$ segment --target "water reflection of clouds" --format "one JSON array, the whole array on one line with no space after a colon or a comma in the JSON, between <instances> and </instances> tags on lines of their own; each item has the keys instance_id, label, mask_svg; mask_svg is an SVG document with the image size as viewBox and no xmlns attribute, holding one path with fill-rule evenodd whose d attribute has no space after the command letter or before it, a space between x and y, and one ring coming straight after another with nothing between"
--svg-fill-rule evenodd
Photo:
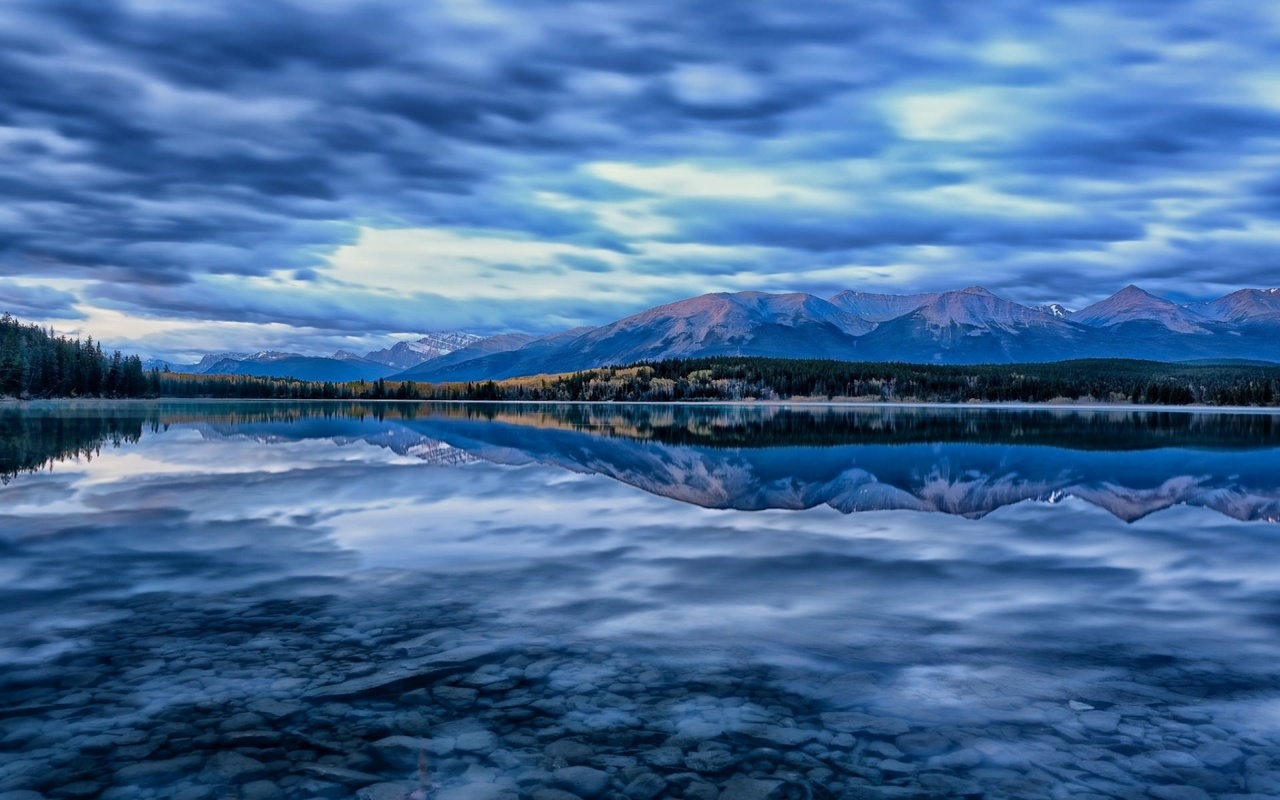
<instances>
[{"instance_id":1,"label":"water reflection of clouds","mask_svg":"<svg viewBox=\"0 0 1280 800\"><path fill-rule=\"evenodd\" d=\"M97 599L147 591L293 593L308 587L355 594L392 576L421 597L462 596L504 619L618 641L639 641L674 650L746 651L760 660L838 674L858 667L891 675L876 694L884 708L1026 721L1083 693L1141 676L1155 654L1193 677L1208 664L1226 679L1203 690L1224 715L1274 692L1274 663L1280 655L1280 590L1270 566L1280 562L1280 539L1271 525L1235 521L1205 509L1177 506L1128 524L1080 499L1015 503L980 518L881 511L847 515L828 507L744 513L689 505L606 477L539 465L436 467L369 444L191 436L175 429L172 436L144 437L131 461L119 450L69 470L25 477L3 490L1 605L16 652L36 655L75 633L32 629L41 618L84 615ZM61 492L78 511L25 512ZM793 457L769 465L772 470L790 470ZM676 458L657 446L655 457Z\"/></svg>"},{"instance_id":2,"label":"water reflection of clouds","mask_svg":"<svg viewBox=\"0 0 1280 800\"><path fill-rule=\"evenodd\" d=\"M1266 526L1238 525L1204 511L1177 508L1129 527L1077 501L1013 506L980 520L880 512L848 517L826 509L745 515L699 508L644 494L601 477L569 476L555 470L474 465L455 470L384 463L330 463L322 458L286 472L250 471L201 476L164 474L91 487L95 521L106 527L48 572L78 577L75 564L91 549L109 561L122 551L137 559L127 569L140 585L154 585L165 574L202 577L210 581L270 574L321 544L344 555L345 565L470 575L506 588L490 600L510 613L551 609L575 615L587 598L597 603L588 623L612 634L626 628L649 635L714 635L718 630L790 637L774 628L804 624L803 638L843 644L844 616L856 608L863 635L869 624L919 635L970 636L968 628L982 629L985 646L1026 654L1038 648L1052 651L1086 637L1132 642L1177 617L1178 637L1161 644L1184 651L1197 636L1213 638L1252 607L1249 619L1265 619L1272 607L1264 565L1277 553ZM245 547L255 555L258 569L241 561ZM1231 637L1238 644L1253 638L1242 628ZM127 534L110 520L131 521ZM139 545L140 531L155 548Z\"/></svg>"}]
</instances>

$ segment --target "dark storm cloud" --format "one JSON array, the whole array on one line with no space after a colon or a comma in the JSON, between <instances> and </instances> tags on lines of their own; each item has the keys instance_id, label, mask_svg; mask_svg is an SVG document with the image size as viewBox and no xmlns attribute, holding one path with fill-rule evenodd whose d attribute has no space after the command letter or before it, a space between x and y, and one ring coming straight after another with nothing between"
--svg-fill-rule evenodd
<instances>
[{"instance_id":1,"label":"dark storm cloud","mask_svg":"<svg viewBox=\"0 0 1280 800\"><path fill-rule=\"evenodd\" d=\"M73 294L42 286L19 285L8 281L0 280L0 314L10 314L18 318L53 317L64 319L78 319L84 316L75 306L77 299Z\"/></svg>"},{"instance_id":2,"label":"dark storm cloud","mask_svg":"<svg viewBox=\"0 0 1280 800\"><path fill-rule=\"evenodd\" d=\"M978 245L988 243L1036 246L1053 250L1073 242L1133 240L1142 237L1142 227L1129 220L1103 215L1071 214L1049 219L1023 218L976 213L963 209L925 211L917 208L881 208L868 213L843 209L821 212L789 210L778 204L736 204L720 203L700 208L694 204L682 204L678 216L690 221L680 238L687 241L737 245L753 245L815 251L847 250L895 245Z\"/></svg>"},{"instance_id":3,"label":"dark storm cloud","mask_svg":"<svg viewBox=\"0 0 1280 800\"><path fill-rule=\"evenodd\" d=\"M317 232L308 220L386 216L402 223L450 224L473 203L444 214L406 193L464 195L493 176L473 153L450 153L450 147L486 145L507 151L557 154L576 160L592 148L591 139L547 124L548 116L577 102L570 78L588 69L644 79L661 77L677 65L743 61L760 88L735 99L659 81L625 97L595 101L593 111L608 120L656 131L763 120L820 100L844 84L845 79L789 80L776 76L768 54L777 46L823 44L848 47L875 30L871 20L849 20L833 5L807 14L728 14L689 6L646 16L598 7L581 28L554 29L557 6L505 8L497 32L472 31L466 20L441 20L394 3L316 9L278 1L228 4L196 11L177 6L151 13L123 3L69 1L27 5L6 27L10 41L40 32L41 44L8 50L3 60L1 121L18 129L50 132L71 151L59 155L37 140L26 145L35 155L91 167L95 174L51 183L38 174L8 171L6 183L17 198L59 202L65 213L12 234L9 254L42 256L66 274L118 265L134 270L138 279L168 281L182 271L258 272L315 259L315 250L344 240L340 231ZM439 57L430 45L461 32L454 46L482 64L475 70ZM155 244L212 245L215 252L175 253ZM639 35L632 41L607 32L630 24ZM526 43L519 34L526 30L542 35Z\"/></svg>"},{"instance_id":4,"label":"dark storm cloud","mask_svg":"<svg viewBox=\"0 0 1280 800\"><path fill-rule=\"evenodd\" d=\"M86 291L86 298L97 307L119 311L141 318L175 315L196 319L216 319L239 323L264 324L279 323L293 327L347 334L402 332L420 329L424 324L443 329L502 330L511 319L529 320L529 328L537 333L553 333L601 315L611 318L625 316L631 309L630 302L575 298L490 300L482 304L463 303L430 292L416 292L389 299L386 295L324 286L305 291L292 287L247 291L233 284L160 286L101 283Z\"/></svg>"},{"instance_id":5,"label":"dark storm cloud","mask_svg":"<svg viewBox=\"0 0 1280 800\"><path fill-rule=\"evenodd\" d=\"M863 266L918 263L917 246L948 247L950 263L933 262L912 288L951 288L971 281L974 262L1016 297L1043 290L1036 262L1090 263L1102 291L1149 275L1184 281L1184 294L1225 283L1274 284L1260 229L1276 209L1274 157L1280 137L1280 105L1274 101L1280 20L1265 4L1083 0L1017 9L931 2L766 2L729 6L674 0L647 3L453 2L240 0L212 5L121 0L27 0L0 11L0 277L87 279L86 296L155 318L266 321L350 331L376 317L373 301L308 293L274 307L208 277L285 275L321 287L335 248L357 243L362 228L482 229L519 240L553 241L635 257L626 267L590 255L559 259L561 296L578 298L577 278L669 270L671 296L736 286L735 275L786 272L799 290L828 288L830 275L806 283L804 272L831 264ZM820 207L639 189L593 175L588 165L605 161L646 167L682 164L738 170L820 188L850 200ZM1057 207L1053 214L965 202L921 203L917 194L941 187L978 187L1022 203ZM754 255L656 260L635 255L651 240L767 250ZM609 218L617 206L648 201L670 224L664 234ZM14 308L43 319L73 314L69 299L51 296ZM493 319L511 309L479 299L459 319ZM1175 239L1134 255L1113 245L1156 237ZM408 296L436 291L429 263ZM544 328L549 320L516 317L506 327ZM414 306L402 304L384 315L411 323ZM898 288L890 269L880 289Z\"/></svg>"}]
</instances>

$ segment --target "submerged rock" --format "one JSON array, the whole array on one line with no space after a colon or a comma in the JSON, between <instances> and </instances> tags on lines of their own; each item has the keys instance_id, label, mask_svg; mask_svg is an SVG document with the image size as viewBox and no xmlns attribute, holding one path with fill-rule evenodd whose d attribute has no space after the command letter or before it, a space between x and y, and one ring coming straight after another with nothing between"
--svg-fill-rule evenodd
<instances>
[{"instance_id":1,"label":"submerged rock","mask_svg":"<svg viewBox=\"0 0 1280 800\"><path fill-rule=\"evenodd\" d=\"M661 794L667 788L667 781L652 772L644 772L633 779L624 790L624 794L632 800L653 800Z\"/></svg>"},{"instance_id":2,"label":"submerged rock","mask_svg":"<svg viewBox=\"0 0 1280 800\"><path fill-rule=\"evenodd\" d=\"M381 691L401 690L414 683L424 683L461 672L497 657L501 651L496 645L485 644L464 646L432 655L391 662L373 674L316 688L306 693L306 697L317 700L350 698Z\"/></svg>"},{"instance_id":3,"label":"submerged rock","mask_svg":"<svg viewBox=\"0 0 1280 800\"><path fill-rule=\"evenodd\" d=\"M861 733L884 736L898 736L909 732L910 726L898 719L878 717L855 711L824 712L820 716L823 726L830 730L854 734Z\"/></svg>"},{"instance_id":4,"label":"submerged rock","mask_svg":"<svg viewBox=\"0 0 1280 800\"><path fill-rule=\"evenodd\" d=\"M555 787L572 793L586 800L592 800L603 794L609 787L611 783L611 777L607 772L584 766L574 766L556 770L551 776L551 784Z\"/></svg>"},{"instance_id":5,"label":"submerged rock","mask_svg":"<svg viewBox=\"0 0 1280 800\"><path fill-rule=\"evenodd\" d=\"M720 800L780 800L783 796L785 783L781 781L769 779L755 779L741 775L735 775L725 786L719 796Z\"/></svg>"},{"instance_id":6,"label":"submerged rock","mask_svg":"<svg viewBox=\"0 0 1280 800\"><path fill-rule=\"evenodd\" d=\"M416 788L416 784L408 782L383 782L364 787L356 792L356 800L405 800Z\"/></svg>"},{"instance_id":7,"label":"submerged rock","mask_svg":"<svg viewBox=\"0 0 1280 800\"><path fill-rule=\"evenodd\" d=\"M267 776L268 771L265 765L256 759L233 752L221 752L214 755L205 766L199 775L204 782L217 785L247 783Z\"/></svg>"}]
</instances>

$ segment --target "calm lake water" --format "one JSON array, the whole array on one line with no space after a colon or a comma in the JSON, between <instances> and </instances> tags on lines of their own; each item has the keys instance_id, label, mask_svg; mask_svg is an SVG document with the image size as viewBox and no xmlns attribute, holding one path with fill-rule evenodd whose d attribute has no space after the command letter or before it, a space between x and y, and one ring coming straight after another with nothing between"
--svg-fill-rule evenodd
<instances>
[{"instance_id":1,"label":"calm lake water","mask_svg":"<svg viewBox=\"0 0 1280 800\"><path fill-rule=\"evenodd\" d=\"M1280 416L1106 411L414 404L61 404L0 411L0 800L48 798L570 800L813 800L901 798L1274 798L1280 796Z\"/></svg>"}]
</instances>

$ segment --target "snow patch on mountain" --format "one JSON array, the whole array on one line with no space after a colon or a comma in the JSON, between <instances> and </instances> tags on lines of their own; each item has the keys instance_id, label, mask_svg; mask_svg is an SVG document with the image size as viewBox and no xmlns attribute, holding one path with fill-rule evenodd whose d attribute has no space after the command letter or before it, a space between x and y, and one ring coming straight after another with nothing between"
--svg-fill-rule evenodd
<instances>
[{"instance_id":1,"label":"snow patch on mountain","mask_svg":"<svg viewBox=\"0 0 1280 800\"><path fill-rule=\"evenodd\" d=\"M1065 319L1074 313L1057 303L1035 306L1034 305L1033 309L1042 313L1045 313L1060 319Z\"/></svg>"},{"instance_id":2,"label":"snow patch on mountain","mask_svg":"<svg viewBox=\"0 0 1280 800\"><path fill-rule=\"evenodd\" d=\"M483 337L465 332L454 331L428 333L416 340L399 342L389 348L371 352L365 355L365 359L403 370L409 369L426 362L465 348L481 341Z\"/></svg>"}]
</instances>

